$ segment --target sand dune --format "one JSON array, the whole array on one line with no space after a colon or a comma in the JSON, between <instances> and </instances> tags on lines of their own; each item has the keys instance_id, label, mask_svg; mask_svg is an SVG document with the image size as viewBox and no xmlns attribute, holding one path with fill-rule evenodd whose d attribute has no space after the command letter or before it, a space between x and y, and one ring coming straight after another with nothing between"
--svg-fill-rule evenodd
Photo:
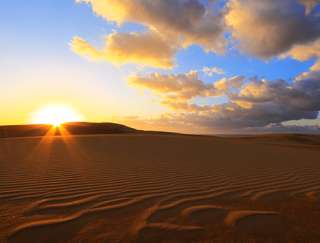
<instances>
[{"instance_id":1,"label":"sand dune","mask_svg":"<svg viewBox=\"0 0 320 243\"><path fill-rule=\"evenodd\" d=\"M149 242L320 242L320 140L319 136L295 135L279 135L240 137L220 137L133 133L129 134L4 138L0 138L0 242Z\"/></svg>"}]
</instances>

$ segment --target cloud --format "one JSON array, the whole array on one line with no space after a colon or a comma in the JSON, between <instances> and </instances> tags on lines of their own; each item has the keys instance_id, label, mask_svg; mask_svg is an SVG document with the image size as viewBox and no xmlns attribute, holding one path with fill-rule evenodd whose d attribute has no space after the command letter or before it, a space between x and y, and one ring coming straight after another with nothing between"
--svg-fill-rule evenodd
<instances>
[{"instance_id":1,"label":"cloud","mask_svg":"<svg viewBox=\"0 0 320 243\"><path fill-rule=\"evenodd\" d=\"M174 65L174 57L176 50L174 46L171 46L156 34L151 32L145 32L143 33L114 33L107 36L105 42L105 46L101 49L97 49L80 37L76 37L72 40L71 45L72 50L79 55L87 57L94 60L106 60L113 63L123 65L121 64L134 63L146 66L150 66L162 68L172 68Z\"/></svg>"},{"instance_id":2,"label":"cloud","mask_svg":"<svg viewBox=\"0 0 320 243\"><path fill-rule=\"evenodd\" d=\"M285 133L294 134L320 134L320 126L316 125L290 125L276 124L272 124L267 126L259 128L251 129L252 128L246 129L245 128L243 132L242 130L242 135L245 131L245 133L252 133L254 134L259 133L263 134L264 133L270 134L271 133L280 133L287 134Z\"/></svg>"},{"instance_id":3,"label":"cloud","mask_svg":"<svg viewBox=\"0 0 320 243\"><path fill-rule=\"evenodd\" d=\"M291 84L284 80L277 80L273 81L262 79L251 79L244 82L244 77L236 77L227 79L223 79L212 84L206 84L198 78L197 72L192 72L187 74L171 75L152 74L146 77L136 76L132 77L129 82L133 86L151 90L155 94L161 97L161 103L172 108L174 112L172 117L183 122L193 123L197 126L201 126L214 129L241 129L265 127L271 124L280 124L285 121L305 119L316 119L320 109L320 73L316 73L304 79L297 79ZM194 97L212 97L226 95L230 101L223 104L215 105L200 106L191 102Z\"/></svg>"},{"instance_id":4,"label":"cloud","mask_svg":"<svg viewBox=\"0 0 320 243\"><path fill-rule=\"evenodd\" d=\"M317 40L308 44L302 45L295 45L290 51L285 54L285 56L290 56L300 61L306 61L312 58L316 58L320 57L320 39L317 39Z\"/></svg>"},{"instance_id":5,"label":"cloud","mask_svg":"<svg viewBox=\"0 0 320 243\"><path fill-rule=\"evenodd\" d=\"M284 80L248 79L241 76L223 78L213 83L207 83L201 80L197 71L180 74L162 74L157 72L147 75L133 75L128 78L129 85L138 89L148 90L158 97L161 104L172 109L165 117L166 122L199 126L211 129L258 129L262 130L271 126L282 129L282 123L290 120L311 119L317 118L320 108L320 15L312 11L319 2L318 0L227 0L224 7L214 8L211 1L193 0L77 0L91 5L94 12L108 21L113 21L120 26L125 23L136 23L145 27L145 31L136 33L114 33L107 36L104 45L101 49L94 47L85 40L75 36L71 44L72 50L78 54L94 60L104 60L120 65L130 63L160 68L169 69L174 67L176 53L181 49L195 44L201 46L204 50L217 53L223 53L230 38L225 38L225 34L230 32L233 40L228 44L235 45L246 53L264 59L275 57L291 57L300 61L315 59L314 65L306 72L289 81ZM214 105L200 105L196 102L197 98L211 98L221 96L227 97L227 103ZM204 67L201 71L210 77L216 74L222 75L225 71L217 67Z\"/></svg>"},{"instance_id":6,"label":"cloud","mask_svg":"<svg viewBox=\"0 0 320 243\"><path fill-rule=\"evenodd\" d=\"M96 49L83 39L81 37L75 36L71 42L70 46L73 52L74 52L80 55L93 60L99 60L104 59L104 56L102 52Z\"/></svg>"},{"instance_id":7,"label":"cloud","mask_svg":"<svg viewBox=\"0 0 320 243\"><path fill-rule=\"evenodd\" d=\"M313 66L311 66L310 70L299 76L302 78L307 77L311 75L312 76L314 72L316 72L320 71L320 39L317 40L307 45L297 45L292 48L285 56L290 56L300 61L306 61L313 58L316 58L316 61Z\"/></svg>"},{"instance_id":8,"label":"cloud","mask_svg":"<svg viewBox=\"0 0 320 243\"><path fill-rule=\"evenodd\" d=\"M313 58L316 59L315 63L311 66L309 70L301 74L297 77L296 78L297 80L301 80L309 78L313 78L317 76L319 71L320 71L320 39L316 40L317 41L312 42L307 45L298 45L294 46L291 50L284 55L284 57L290 56L297 60L302 61L306 61Z\"/></svg>"},{"instance_id":9,"label":"cloud","mask_svg":"<svg viewBox=\"0 0 320 243\"><path fill-rule=\"evenodd\" d=\"M184 48L194 44L200 45L208 51L223 53L226 43L223 33L224 31L224 20L222 14L211 9L198 0L110 0L79 0L76 2L84 2L90 4L94 12L108 21L113 21L120 25L126 22L131 22L141 24L145 26L150 30L154 31L160 34L170 42L175 42L179 41Z\"/></svg>"},{"instance_id":10,"label":"cloud","mask_svg":"<svg viewBox=\"0 0 320 243\"><path fill-rule=\"evenodd\" d=\"M266 0L262 1L250 0L227 0L224 7L218 7L212 4L213 0L208 2L196 0L78 0L76 2L90 4L94 12L108 21L112 21L121 26L125 23L135 23L146 27L146 31L142 33L115 33L107 36L105 47L101 50L96 49L84 40L76 37L72 43L74 44L73 50L90 58L109 61L119 64L132 63L161 68L171 68L174 64L174 56L179 49L188 47L192 45L199 45L206 51L223 54L228 44L224 34L231 32L234 39L238 42L241 49L250 54L265 59L284 54L299 46L309 45L320 38L320 16L311 11L319 1L315 0ZM210 76L223 73L221 69L207 67L204 72Z\"/></svg>"},{"instance_id":11,"label":"cloud","mask_svg":"<svg viewBox=\"0 0 320 243\"><path fill-rule=\"evenodd\" d=\"M133 87L148 90L159 96L162 104L174 110L194 112L205 111L212 109L212 106L200 106L192 103L192 99L199 97L215 97L225 95L225 93L230 92L235 88L235 89L240 87L244 79L243 77L233 77L228 79L226 78L220 80L214 84L207 84L199 79L199 73L196 71L190 71L189 73L183 74L172 74L168 75L155 73L145 76L137 75L129 76L128 81L129 85Z\"/></svg>"},{"instance_id":12,"label":"cloud","mask_svg":"<svg viewBox=\"0 0 320 243\"><path fill-rule=\"evenodd\" d=\"M204 82L199 79L198 71L191 71L185 74L172 74L166 75L155 73L145 76L133 75L128 78L129 85L135 87L150 90L156 94L159 95L167 100L178 100L182 101L189 100L197 96L211 96L216 95L216 91L212 85L205 84Z\"/></svg>"},{"instance_id":13,"label":"cloud","mask_svg":"<svg viewBox=\"0 0 320 243\"><path fill-rule=\"evenodd\" d=\"M237 126L260 127L275 123L277 124L286 121L304 119L316 119L320 108L320 77L319 75L311 79L296 80L291 85L283 80L272 81L262 80L253 80L243 87L237 95L230 96L231 102L236 103L239 101L245 102L250 105L250 109L245 109L240 106L234 106L234 110L226 117L230 120L230 115L238 117L236 118L237 123L231 123L232 126Z\"/></svg>"},{"instance_id":14,"label":"cloud","mask_svg":"<svg viewBox=\"0 0 320 243\"><path fill-rule=\"evenodd\" d=\"M218 67L205 67L201 70L208 76L211 77L215 75L221 75L225 73L224 70Z\"/></svg>"},{"instance_id":15,"label":"cloud","mask_svg":"<svg viewBox=\"0 0 320 243\"><path fill-rule=\"evenodd\" d=\"M307 44L315 40L320 37L320 16L316 14L305 14L305 10L298 0L266 0L262 1L252 0L230 0L225 18L234 38L239 41L241 49L248 53L261 58L270 58L284 53L290 50L294 45L303 44ZM303 1L306 3L312 3L309 1Z\"/></svg>"},{"instance_id":16,"label":"cloud","mask_svg":"<svg viewBox=\"0 0 320 243\"><path fill-rule=\"evenodd\" d=\"M244 77L242 76L234 76L236 77L228 78L224 78L215 82L213 85L214 85L215 89L219 90L221 92L227 93L235 89L239 89L242 85L244 81Z\"/></svg>"},{"instance_id":17,"label":"cloud","mask_svg":"<svg viewBox=\"0 0 320 243\"><path fill-rule=\"evenodd\" d=\"M311 68L310 70L313 72L320 72L320 58Z\"/></svg>"},{"instance_id":18,"label":"cloud","mask_svg":"<svg viewBox=\"0 0 320 243\"><path fill-rule=\"evenodd\" d=\"M222 105L216 106L216 112L210 114L210 119L207 119L208 124L214 127L238 128L259 127L263 127L272 124L279 124L286 121L305 119L316 119L320 109L320 75L311 79L296 80L291 84L283 80L272 81L255 79L249 81L235 94L229 95L230 102ZM241 103L247 104L243 107Z\"/></svg>"}]
</instances>

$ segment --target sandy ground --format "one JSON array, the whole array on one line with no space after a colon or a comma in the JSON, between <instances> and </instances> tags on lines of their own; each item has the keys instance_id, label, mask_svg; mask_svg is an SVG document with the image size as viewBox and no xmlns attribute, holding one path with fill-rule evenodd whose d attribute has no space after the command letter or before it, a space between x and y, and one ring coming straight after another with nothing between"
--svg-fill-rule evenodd
<instances>
[{"instance_id":1,"label":"sandy ground","mask_svg":"<svg viewBox=\"0 0 320 243\"><path fill-rule=\"evenodd\" d=\"M320 138L311 136L278 135L261 137L225 138L193 136L142 134L130 135L105 135L32 138L0 138L0 242L54 242L135 242L139 243L172 242L320 242Z\"/></svg>"}]
</instances>

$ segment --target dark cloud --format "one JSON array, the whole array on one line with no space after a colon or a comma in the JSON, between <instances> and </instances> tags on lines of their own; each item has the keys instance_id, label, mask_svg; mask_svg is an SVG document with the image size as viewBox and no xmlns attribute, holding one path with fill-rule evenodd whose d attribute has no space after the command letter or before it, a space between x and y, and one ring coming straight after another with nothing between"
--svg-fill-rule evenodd
<instances>
[{"instance_id":1,"label":"dark cloud","mask_svg":"<svg viewBox=\"0 0 320 243\"><path fill-rule=\"evenodd\" d=\"M222 89L216 89L216 84L206 85L194 74L190 76L186 75L164 75L157 74L146 77L135 77L135 84L146 89L153 91L162 98L162 103L168 106L174 110L174 119L214 129L228 129L259 128L267 126L271 124L280 124L287 121L305 119L316 119L320 109L320 73L313 73L307 77L297 79L290 84L283 80L272 81L255 79L248 80L241 86L239 86L239 80L242 84L244 79L240 77L227 80L228 88ZM195 97L214 97L212 96L225 95L229 98L228 102L220 105L202 106L191 104L191 99ZM238 80L235 85L235 80Z\"/></svg>"},{"instance_id":2,"label":"dark cloud","mask_svg":"<svg viewBox=\"0 0 320 243\"><path fill-rule=\"evenodd\" d=\"M230 0L228 7L228 11L226 15L226 23L230 26L233 37L239 41L242 49L248 53L263 58L269 58L283 53L290 50L295 44L305 44L315 40L320 37L320 16L315 13L305 13L305 9L301 3L297 0L265 0L261 1L253 0Z\"/></svg>"}]
</instances>

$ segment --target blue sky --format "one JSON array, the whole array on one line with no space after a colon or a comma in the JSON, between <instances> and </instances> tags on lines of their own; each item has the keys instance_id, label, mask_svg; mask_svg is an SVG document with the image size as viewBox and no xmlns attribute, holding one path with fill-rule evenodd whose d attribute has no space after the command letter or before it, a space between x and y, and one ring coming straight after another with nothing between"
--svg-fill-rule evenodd
<instances>
[{"instance_id":1,"label":"blue sky","mask_svg":"<svg viewBox=\"0 0 320 243\"><path fill-rule=\"evenodd\" d=\"M130 68L119 69L108 63L90 63L73 53L68 46L74 35L81 35L92 39L93 43L100 43L104 34L112 31L114 24L108 24L100 18L94 15L88 6L77 4L73 1L16 1L4 1L0 10L2 20L0 24L1 32L0 46L2 55L0 62L2 79L1 83L2 89L7 94L1 98L3 103L8 104L7 110L1 114L0 122L4 124L29 122L29 114L39 107L54 103L65 103L80 107L90 120L101 121L110 119L113 115L117 116L126 111L130 97L135 95L137 91L128 89L124 81L126 73L130 72ZM22 106L22 111L19 115L14 109L18 106ZM139 112L138 104L132 112ZM88 98L91 104L81 101ZM35 97L39 98L34 102L29 101ZM119 104L114 109L114 103ZM144 112L149 112L147 106ZM25 107L24 102L30 103ZM23 92L25 85L27 90Z\"/></svg>"},{"instance_id":2,"label":"blue sky","mask_svg":"<svg viewBox=\"0 0 320 243\"><path fill-rule=\"evenodd\" d=\"M282 79L292 82L298 75L309 70L315 62L317 58L310 58L304 61L278 55L265 59L249 54L232 44L228 44L225 54L208 53L200 45L193 45L178 50L175 56L176 66L170 70L148 67L142 68L136 64L116 65L109 62L91 61L78 55L71 50L70 43L75 36L79 36L87 41L95 47L104 47L104 37L114 32L145 32L147 28L138 23L126 23L122 26L117 26L113 21L107 21L92 10L90 4L76 3L72 0L58 1L54 0L32 1L12 0L1 3L0 14L1 18L0 25L1 32L0 45L2 56L0 60L1 74L1 88L6 94L0 98L1 103L7 103L7 108L1 112L0 119L1 124L28 122L29 113L41 106L52 103L69 103L78 108L88 120L99 121L124 116L152 116L164 114L167 108L162 106L152 94L152 90L142 92L127 85L126 79L130 74L137 73L147 75L154 72L158 72L162 74L180 74L187 73L191 70L199 70L199 76L204 83L211 83L223 78L230 78L236 76L255 77L261 79L275 80ZM218 97L199 97L195 99L200 105L225 103L226 97L222 95ZM224 70L224 74L214 75L210 77L201 72L204 67L217 67ZM91 102L84 102L85 98Z\"/></svg>"},{"instance_id":3,"label":"blue sky","mask_svg":"<svg viewBox=\"0 0 320 243\"><path fill-rule=\"evenodd\" d=\"M2 60L19 60L24 61L22 57L27 57L39 62L45 58L63 58L75 63L80 63L79 59L70 51L69 44L73 37L77 35L84 37L94 44L101 45L104 36L118 28L114 23L108 23L92 12L90 6L85 4L77 4L72 0L60 1L48 0L40 1L34 0L28 1L14 0L3 2L0 11L2 18L0 25L2 34L0 40L2 52L5 56ZM246 55L235 49L228 50L226 55L218 55L211 53L207 53L197 46L193 46L178 52L177 58L177 66L172 72L184 72L195 69L201 69L205 66L216 66L222 68L228 76L240 75L251 76L258 76L270 79L292 79L302 72L307 71L314 62L314 60L310 60L305 62L301 62L288 58L283 59L277 58L273 58L269 60L263 60ZM134 31L140 28L136 24L126 24L120 31Z\"/></svg>"}]
</instances>

